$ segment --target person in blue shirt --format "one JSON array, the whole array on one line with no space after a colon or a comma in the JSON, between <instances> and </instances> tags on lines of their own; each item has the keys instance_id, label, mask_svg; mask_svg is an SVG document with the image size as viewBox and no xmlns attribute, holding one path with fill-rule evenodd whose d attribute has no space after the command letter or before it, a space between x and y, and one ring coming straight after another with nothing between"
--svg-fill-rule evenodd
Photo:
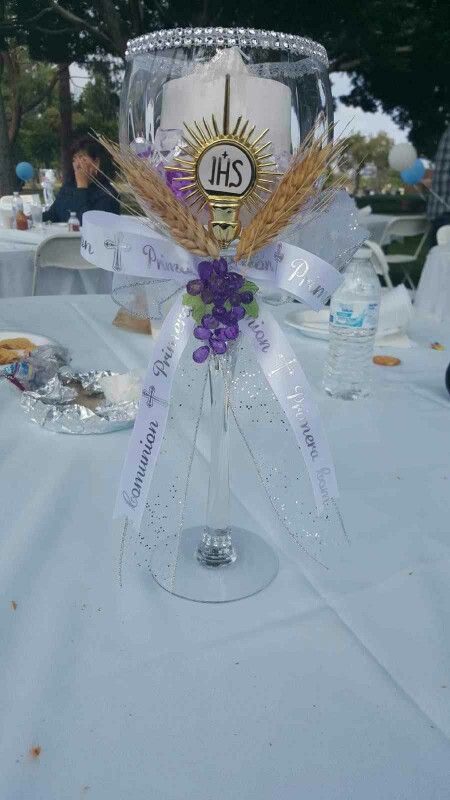
<instances>
[{"instance_id":1,"label":"person in blue shirt","mask_svg":"<svg viewBox=\"0 0 450 800\"><path fill-rule=\"evenodd\" d=\"M81 223L83 212L90 210L101 210L119 214L120 208L117 193L105 176L99 171L104 151L100 144L90 137L83 137L76 142L72 151L73 174L67 182L63 184L54 201L48 210L43 213L43 220L53 222L67 222L71 212L75 212Z\"/></svg>"}]
</instances>

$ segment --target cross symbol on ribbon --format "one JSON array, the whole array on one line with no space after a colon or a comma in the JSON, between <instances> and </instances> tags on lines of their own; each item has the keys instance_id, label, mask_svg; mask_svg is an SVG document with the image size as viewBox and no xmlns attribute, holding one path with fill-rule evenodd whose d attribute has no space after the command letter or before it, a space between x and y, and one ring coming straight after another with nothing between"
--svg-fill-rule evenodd
<instances>
[{"instance_id":1,"label":"cross symbol on ribbon","mask_svg":"<svg viewBox=\"0 0 450 800\"><path fill-rule=\"evenodd\" d=\"M104 243L105 248L109 250L114 250L112 268L116 271L121 271L122 267L122 252L128 252L131 250L131 246L123 243L124 234L120 232L115 234L113 238L105 240Z\"/></svg>"},{"instance_id":2,"label":"cross symbol on ribbon","mask_svg":"<svg viewBox=\"0 0 450 800\"><path fill-rule=\"evenodd\" d=\"M150 409L154 404L155 402L160 404L165 407L167 407L168 403L166 400L157 397L156 394L155 386L151 385L149 389L145 388L142 393L143 396L147 398L146 404Z\"/></svg>"},{"instance_id":3,"label":"cross symbol on ribbon","mask_svg":"<svg viewBox=\"0 0 450 800\"><path fill-rule=\"evenodd\" d=\"M277 356L278 364L270 371L270 376L272 376L278 372L282 371L285 368L291 377L295 371L293 367L297 362L296 358L289 360L286 357L284 353L278 353Z\"/></svg>"}]
</instances>

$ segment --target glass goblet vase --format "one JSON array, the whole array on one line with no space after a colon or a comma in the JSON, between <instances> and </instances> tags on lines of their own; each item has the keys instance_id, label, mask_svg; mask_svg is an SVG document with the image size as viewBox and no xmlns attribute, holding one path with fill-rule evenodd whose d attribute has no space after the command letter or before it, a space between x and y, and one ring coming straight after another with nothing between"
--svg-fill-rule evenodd
<instances>
[{"instance_id":1,"label":"glass goblet vase","mask_svg":"<svg viewBox=\"0 0 450 800\"><path fill-rule=\"evenodd\" d=\"M210 437L210 465L206 524L186 529L181 535L175 576L170 590L175 594L189 599L206 602L225 602L249 596L266 587L278 573L278 558L273 548L260 536L253 532L232 524L230 520L230 426L231 396L238 345L232 344L225 355L211 357L209 367L209 384L211 404Z\"/></svg>"},{"instance_id":2,"label":"glass goblet vase","mask_svg":"<svg viewBox=\"0 0 450 800\"><path fill-rule=\"evenodd\" d=\"M232 128L248 118L248 131L269 132L271 156L282 172L297 148L311 131L331 136L332 104L326 52L320 45L306 38L252 29L219 27L159 31L134 40L128 44L126 71L121 100L120 145L151 159L162 168L171 166L184 147L184 122L195 134L199 122L224 119L223 132L229 129L224 120L230 118ZM219 602L233 600L254 594L269 584L277 573L279 560L272 548L261 536L230 523L230 446L229 435L232 387L238 347L235 343L225 354L210 357L209 378L211 401L210 468L206 523L182 530L176 553L176 567L169 591L183 597L204 602ZM208 214L192 208L202 225L208 223ZM253 211L242 209L240 223L246 225ZM229 88L224 104L224 80ZM160 581L167 590L167 583Z\"/></svg>"}]
</instances>

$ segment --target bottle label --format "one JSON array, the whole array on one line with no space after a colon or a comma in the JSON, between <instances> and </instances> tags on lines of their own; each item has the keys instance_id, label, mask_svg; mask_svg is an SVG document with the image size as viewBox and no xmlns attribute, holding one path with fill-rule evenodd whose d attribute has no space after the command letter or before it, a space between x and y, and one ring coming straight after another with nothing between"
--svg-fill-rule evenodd
<instances>
[{"instance_id":1,"label":"bottle label","mask_svg":"<svg viewBox=\"0 0 450 800\"><path fill-rule=\"evenodd\" d=\"M333 303L332 313L330 315L330 323L338 326L355 328L360 329L376 329L378 316L379 303L368 303L364 301L354 301L351 303Z\"/></svg>"}]
</instances>

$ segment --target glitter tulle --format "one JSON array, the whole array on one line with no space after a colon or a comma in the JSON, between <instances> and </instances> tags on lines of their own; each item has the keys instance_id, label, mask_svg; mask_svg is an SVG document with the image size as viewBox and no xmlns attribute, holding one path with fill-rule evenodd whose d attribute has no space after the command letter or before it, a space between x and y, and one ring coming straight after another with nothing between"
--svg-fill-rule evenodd
<instances>
[{"instance_id":1,"label":"glitter tulle","mask_svg":"<svg viewBox=\"0 0 450 800\"><path fill-rule=\"evenodd\" d=\"M234 518L241 520L246 509L251 517L250 527L270 531L282 544L287 534L307 557L326 566L334 547L346 541L346 532L335 501L328 501L324 514L318 517L308 475L302 456L283 411L257 364L247 341L237 343L237 364L232 386L230 422L231 444L231 532ZM160 584L172 591L176 578L179 544L182 531L206 519L209 469L210 427L210 401L208 385L208 364L194 364L188 347L175 377L169 419L146 505L146 510L139 533L133 534L129 528L122 556L130 567L134 562L152 573Z\"/></svg>"}]
</instances>

